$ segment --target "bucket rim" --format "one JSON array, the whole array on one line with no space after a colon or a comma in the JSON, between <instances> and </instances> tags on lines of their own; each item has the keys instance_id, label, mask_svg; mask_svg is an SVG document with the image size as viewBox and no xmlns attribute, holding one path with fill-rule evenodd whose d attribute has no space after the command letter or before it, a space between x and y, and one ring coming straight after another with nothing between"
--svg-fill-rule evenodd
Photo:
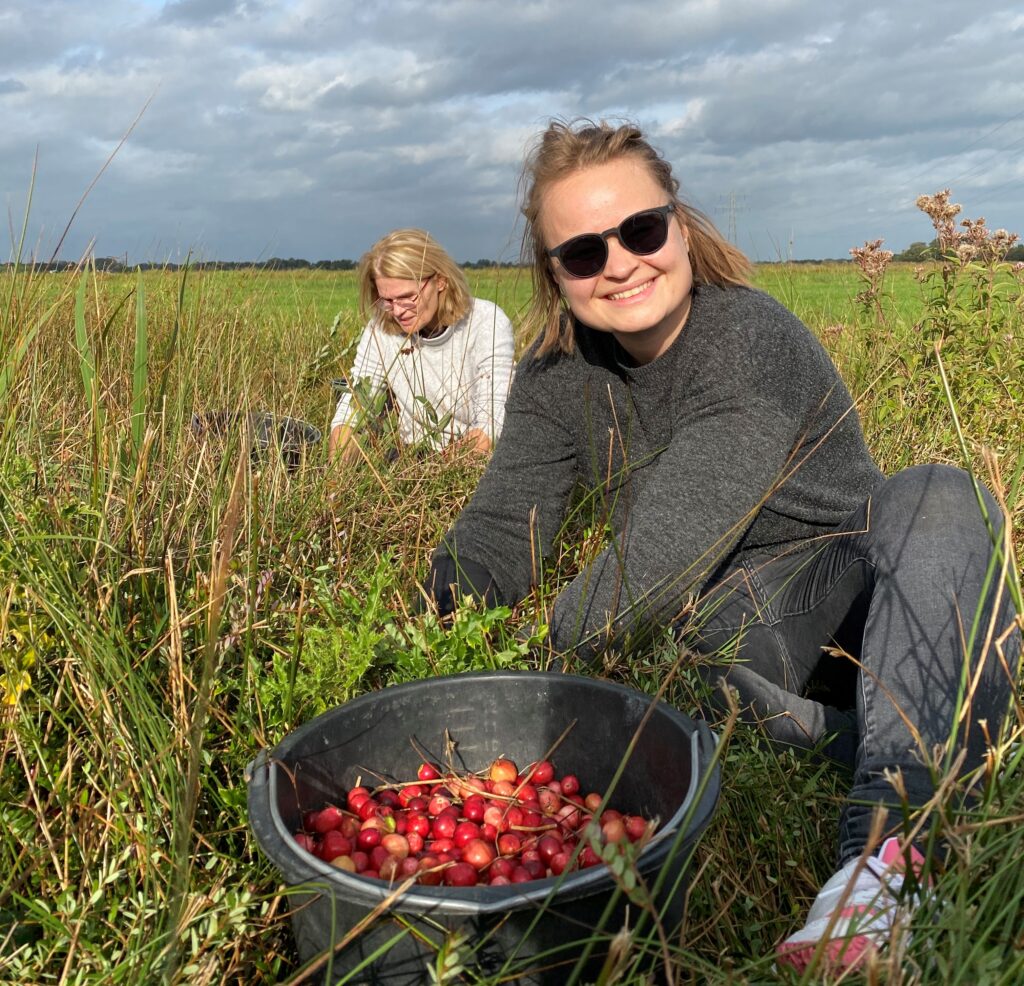
<instances>
[{"instance_id":1,"label":"bucket rim","mask_svg":"<svg viewBox=\"0 0 1024 986\"><path fill-rule=\"evenodd\" d=\"M394 893L395 885L342 870L301 849L272 805L277 804L278 784L284 780L285 770L275 768L289 748L320 727L322 721L357 706L374 704L383 692L411 691L427 682L510 679L581 681L594 688L658 704L657 713L675 720L689 732L689 752L693 766L687 791L676 811L661 826L636 861L641 873L650 873L665 864L683 821L690 821L681 855L685 861L711 818L719 796L720 768L713 754L718 741L705 722L693 719L660 699L620 683L557 672L529 672L487 671L441 676L398 684L358 697L321 714L291 732L272 748L263 749L246 770L250 801L250 822L264 851L282 872L287 868L303 875L297 883L289 883L290 892L329 890L382 902ZM535 907L556 892L564 901L612 889L616 883L607 866L595 866L512 886L434 887L415 884L391 902L393 911L422 913L427 911L454 916L491 913ZM265 808L261 813L252 811L254 798ZM268 825L256 825L259 816L270 820ZM279 859L276 853L286 853L287 861Z\"/></svg>"}]
</instances>

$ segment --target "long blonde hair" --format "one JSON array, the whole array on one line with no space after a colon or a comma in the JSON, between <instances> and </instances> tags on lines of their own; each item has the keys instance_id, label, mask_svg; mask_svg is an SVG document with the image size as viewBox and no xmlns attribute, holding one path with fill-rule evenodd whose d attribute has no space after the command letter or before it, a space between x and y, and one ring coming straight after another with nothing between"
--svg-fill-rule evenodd
<instances>
[{"instance_id":1,"label":"long blonde hair","mask_svg":"<svg viewBox=\"0 0 1024 986\"><path fill-rule=\"evenodd\" d=\"M615 127L585 119L568 122L553 120L536 141L525 162L520 181L523 214L526 220L522 251L524 261L532 266L533 294L523 322L531 336L543 335L535 354L539 357L553 350L573 352L575 318L563 301L553 274L540 226L540 212L545 191L553 184L574 173L630 156L645 165L658 185L664 189L687 233L689 254L695 284L750 285L751 264L745 255L720 234L708 217L679 198L679 184L672 173L671 165L645 140L640 129L631 123Z\"/></svg>"},{"instance_id":2,"label":"long blonde hair","mask_svg":"<svg viewBox=\"0 0 1024 986\"><path fill-rule=\"evenodd\" d=\"M374 244L360 259L358 266L360 311L364 320L377 315L383 330L391 334L404 334L392 314L379 312L376 307L379 297L375 280L380 277L393 278L422 282L433 276L444 277L447 287L440 295L437 320L439 326L448 326L462 319L469 311L471 299L468 283L462 270L442 247L424 230L413 228L401 228L388 233Z\"/></svg>"}]
</instances>

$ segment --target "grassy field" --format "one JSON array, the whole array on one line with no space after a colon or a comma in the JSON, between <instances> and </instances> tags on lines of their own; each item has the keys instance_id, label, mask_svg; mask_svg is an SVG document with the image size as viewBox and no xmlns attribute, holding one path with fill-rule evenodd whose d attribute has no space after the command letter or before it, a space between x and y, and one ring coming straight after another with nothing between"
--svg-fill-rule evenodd
<instances>
[{"instance_id":1,"label":"grassy field","mask_svg":"<svg viewBox=\"0 0 1024 986\"><path fill-rule=\"evenodd\" d=\"M526 665L513 635L537 616L535 599L514 612L466 613L456 639L406 609L429 553L475 487L479 464L402 455L393 463L376 447L362 468L331 471L319 446L294 474L271 462L252 469L236 443L196 440L192 415L224 409L257 409L298 416L324 429L334 408L330 380L344 372L359 330L352 273L178 273L131 275L0 274L0 635L3 712L0 727L0 983L276 983L297 973L286 896L248 829L244 768L258 752L329 706L384 685L437 673ZM769 265L757 269L757 282L797 312L823 340L855 395L870 445L885 472L928 460L970 466L997 492L1014 524L1014 551L1023 549L1024 336L1020 274L1003 268L889 268L876 305L855 299L864 286L853 265ZM724 744L722 801L696 855L685 934L671 947L670 966L678 982L791 982L771 969L772 945L795 928L832 865L842 777L809 757L775 754L754 728L736 728ZM1024 750L1019 705L1015 737L994 747L978 803L960 809L954 782L932 808L952 849L938 887L943 904L919 911L912 938L869 969L870 982L1011 984L1024 981ZM524 271L470 271L472 290L518 316L530 292ZM650 691L675 658L664 646L628 664L593 671ZM549 589L574 572L569 550L548 575ZM684 711L693 711L693 694L682 684L669 695ZM641 982L635 969L602 982ZM1010 581L1020 597L1020 572L1013 562ZM420 643L399 656L396 639Z\"/></svg>"}]
</instances>

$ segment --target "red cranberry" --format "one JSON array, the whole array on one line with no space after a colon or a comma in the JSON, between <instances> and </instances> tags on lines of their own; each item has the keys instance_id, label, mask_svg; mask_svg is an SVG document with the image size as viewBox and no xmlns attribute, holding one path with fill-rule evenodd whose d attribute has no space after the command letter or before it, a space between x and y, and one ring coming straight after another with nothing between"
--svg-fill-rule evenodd
<instances>
[{"instance_id":1,"label":"red cranberry","mask_svg":"<svg viewBox=\"0 0 1024 986\"><path fill-rule=\"evenodd\" d=\"M537 801L537 788L531 783L518 785L518 799L521 805L525 805L529 803Z\"/></svg>"},{"instance_id":2,"label":"red cranberry","mask_svg":"<svg viewBox=\"0 0 1024 986\"><path fill-rule=\"evenodd\" d=\"M339 830L331 830L324 834L320 851L321 858L330 861L339 856L346 856L351 854L353 847L352 841L345 837Z\"/></svg>"},{"instance_id":3,"label":"red cranberry","mask_svg":"<svg viewBox=\"0 0 1024 986\"><path fill-rule=\"evenodd\" d=\"M533 879L543 879L547 874L547 868L544 863L537 859L524 859L521 866L529 873Z\"/></svg>"},{"instance_id":4,"label":"red cranberry","mask_svg":"<svg viewBox=\"0 0 1024 986\"><path fill-rule=\"evenodd\" d=\"M476 885L478 881L478 872L469 862L458 862L452 864L444 870L442 875L443 883L450 886L470 887Z\"/></svg>"},{"instance_id":5,"label":"red cranberry","mask_svg":"<svg viewBox=\"0 0 1024 986\"><path fill-rule=\"evenodd\" d=\"M402 859L408 857L410 850L410 846L406 836L395 833L383 836L380 845L390 855Z\"/></svg>"},{"instance_id":6,"label":"red cranberry","mask_svg":"<svg viewBox=\"0 0 1024 986\"><path fill-rule=\"evenodd\" d=\"M508 818L506 818L504 809L495 805L490 805L485 809L484 816L484 822L495 827L498 832L504 832L508 830L509 826Z\"/></svg>"},{"instance_id":7,"label":"red cranberry","mask_svg":"<svg viewBox=\"0 0 1024 986\"><path fill-rule=\"evenodd\" d=\"M621 818L607 820L601 827L602 838L605 843L618 843L627 839L628 835L625 823Z\"/></svg>"},{"instance_id":8,"label":"red cranberry","mask_svg":"<svg viewBox=\"0 0 1024 986\"><path fill-rule=\"evenodd\" d=\"M380 864L378 871L380 878L389 882L392 882L398 878L400 873L400 869L403 861L393 856L387 856Z\"/></svg>"},{"instance_id":9,"label":"red cranberry","mask_svg":"<svg viewBox=\"0 0 1024 986\"><path fill-rule=\"evenodd\" d=\"M476 823L469 821L462 821L457 824L452 836L453 841L457 846L464 847L469 841L480 838L480 828Z\"/></svg>"},{"instance_id":10,"label":"red cranberry","mask_svg":"<svg viewBox=\"0 0 1024 986\"><path fill-rule=\"evenodd\" d=\"M560 794L552 791L548 788L541 788L538 792L538 798L541 809L544 813L549 815L554 814L559 810L562 805Z\"/></svg>"},{"instance_id":11,"label":"red cranberry","mask_svg":"<svg viewBox=\"0 0 1024 986\"><path fill-rule=\"evenodd\" d=\"M451 798L443 794L433 794L428 802L428 814L435 817L441 814L444 810L452 805Z\"/></svg>"},{"instance_id":12,"label":"red cranberry","mask_svg":"<svg viewBox=\"0 0 1024 986\"><path fill-rule=\"evenodd\" d=\"M392 808L401 807L401 800L398 793L390 789L386 789L379 792L377 799L380 804Z\"/></svg>"},{"instance_id":13,"label":"red cranberry","mask_svg":"<svg viewBox=\"0 0 1024 986\"><path fill-rule=\"evenodd\" d=\"M314 821L314 827L315 831L321 834L337 829L341 826L343 819L343 815L340 809L334 806L328 806L320 811L317 815Z\"/></svg>"},{"instance_id":14,"label":"red cranberry","mask_svg":"<svg viewBox=\"0 0 1024 986\"><path fill-rule=\"evenodd\" d=\"M549 761L543 760L533 765L527 772L533 783L539 786L546 785L553 779L555 773L553 764Z\"/></svg>"},{"instance_id":15,"label":"red cranberry","mask_svg":"<svg viewBox=\"0 0 1024 986\"><path fill-rule=\"evenodd\" d=\"M442 878L441 870L439 869L440 863L437 857L432 855L425 855L419 859L419 871L418 882L425 885L440 885Z\"/></svg>"},{"instance_id":16,"label":"red cranberry","mask_svg":"<svg viewBox=\"0 0 1024 986\"><path fill-rule=\"evenodd\" d=\"M512 832L507 832L499 835L496 842L498 852L503 856L513 856L521 850L522 846L522 840L519 834Z\"/></svg>"},{"instance_id":17,"label":"red cranberry","mask_svg":"<svg viewBox=\"0 0 1024 986\"><path fill-rule=\"evenodd\" d=\"M561 839L553 835L548 834L543 836L538 840L537 847L537 851L542 861L550 867L551 861L558 853L564 852L564 845Z\"/></svg>"},{"instance_id":18,"label":"red cranberry","mask_svg":"<svg viewBox=\"0 0 1024 986\"><path fill-rule=\"evenodd\" d=\"M477 870L483 870L495 860L495 851L493 846L478 837L470 840L462 847L462 857L463 861L470 864Z\"/></svg>"},{"instance_id":19,"label":"red cranberry","mask_svg":"<svg viewBox=\"0 0 1024 986\"><path fill-rule=\"evenodd\" d=\"M381 834L378 829L373 828L360 830L356 839L356 844L359 849L367 853L381 842Z\"/></svg>"},{"instance_id":20,"label":"red cranberry","mask_svg":"<svg viewBox=\"0 0 1024 986\"><path fill-rule=\"evenodd\" d=\"M497 758L491 763L488 774L489 779L493 781L510 782L515 782L519 774L518 768L512 760L505 758Z\"/></svg>"},{"instance_id":21,"label":"red cranberry","mask_svg":"<svg viewBox=\"0 0 1024 986\"><path fill-rule=\"evenodd\" d=\"M567 774L562 777L561 782L561 788L562 794L567 796L579 794L580 784L578 778L572 774Z\"/></svg>"},{"instance_id":22,"label":"red cranberry","mask_svg":"<svg viewBox=\"0 0 1024 986\"><path fill-rule=\"evenodd\" d=\"M398 799L400 804L404 807L408 808L411 800L421 797L423 790L419 785L412 784L403 786L398 793Z\"/></svg>"},{"instance_id":23,"label":"red cranberry","mask_svg":"<svg viewBox=\"0 0 1024 986\"><path fill-rule=\"evenodd\" d=\"M569 866L571 861L571 852L564 851L556 854L550 859L549 867L553 875L557 876L562 874Z\"/></svg>"},{"instance_id":24,"label":"red cranberry","mask_svg":"<svg viewBox=\"0 0 1024 986\"><path fill-rule=\"evenodd\" d=\"M482 821L486 805L485 800L478 795L472 795L465 800L463 807L463 816L466 820L478 823Z\"/></svg>"}]
</instances>

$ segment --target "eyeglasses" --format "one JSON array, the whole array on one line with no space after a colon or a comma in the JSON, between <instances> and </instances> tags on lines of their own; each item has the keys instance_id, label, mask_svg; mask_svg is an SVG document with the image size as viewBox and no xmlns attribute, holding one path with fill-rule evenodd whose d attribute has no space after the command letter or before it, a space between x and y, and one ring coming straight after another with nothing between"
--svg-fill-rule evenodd
<instances>
[{"instance_id":1,"label":"eyeglasses","mask_svg":"<svg viewBox=\"0 0 1024 986\"><path fill-rule=\"evenodd\" d=\"M667 241L670 215L676 210L674 205L668 204L661 207L641 211L629 216L618 225L602 232L582 234L571 238L547 252L548 256L559 260L563 269L572 277L587 278L595 276L602 271L608 260L607 239L614 234L621 244L633 254L642 256L654 253L661 249Z\"/></svg>"},{"instance_id":2,"label":"eyeglasses","mask_svg":"<svg viewBox=\"0 0 1024 986\"><path fill-rule=\"evenodd\" d=\"M393 313L396 309L406 311L416 308L422 295L423 289L436 274L436 272L423 279L420 285L420 290L416 293L405 298L387 299L379 298L374 305L382 311L388 313Z\"/></svg>"}]
</instances>

